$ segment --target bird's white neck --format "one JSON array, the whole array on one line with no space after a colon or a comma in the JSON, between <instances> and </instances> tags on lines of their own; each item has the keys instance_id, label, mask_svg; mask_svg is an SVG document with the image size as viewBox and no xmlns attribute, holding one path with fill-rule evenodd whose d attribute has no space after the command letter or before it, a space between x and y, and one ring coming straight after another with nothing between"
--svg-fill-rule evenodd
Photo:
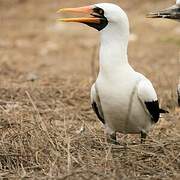
<instances>
[{"instance_id":1,"label":"bird's white neck","mask_svg":"<svg viewBox=\"0 0 180 180\"><path fill-rule=\"evenodd\" d=\"M127 50L128 48L129 28L127 31L127 29L123 30L122 27L116 26L110 26L106 28L101 32L101 38L100 57L100 73L111 73L112 75L112 72L117 71L123 66L127 64L128 64Z\"/></svg>"}]
</instances>

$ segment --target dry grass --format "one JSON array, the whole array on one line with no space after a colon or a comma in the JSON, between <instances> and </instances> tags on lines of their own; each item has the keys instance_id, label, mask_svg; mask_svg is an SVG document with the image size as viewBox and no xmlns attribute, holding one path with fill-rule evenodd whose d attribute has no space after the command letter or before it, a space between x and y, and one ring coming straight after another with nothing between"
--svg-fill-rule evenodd
<instances>
[{"instance_id":1,"label":"dry grass","mask_svg":"<svg viewBox=\"0 0 180 180\"><path fill-rule=\"evenodd\" d=\"M173 2L155 1L135 0L131 3L124 0L116 1L128 12L131 23L131 30L138 39L130 42L129 53L130 61L133 66L152 80L158 92L162 106L169 110L170 114L161 119L150 134L145 144L141 145L138 134L125 136L119 134L118 139L122 146L116 146L107 143L103 129L90 107L89 92L98 64L96 51L98 34L88 28L77 25L56 24L55 20L58 16L54 13L59 7L85 5L87 4L68 1L28 0L1 0L0 4L1 26L0 49L0 138L0 177L12 179L28 178L41 179L109 179L180 179L180 109L176 107L176 89L179 73L178 59L179 41L179 24L170 21L148 20L144 18L144 14L153 9L161 8ZM127 149L122 145L127 141ZM97 2L92 0L88 4Z\"/></svg>"}]
</instances>

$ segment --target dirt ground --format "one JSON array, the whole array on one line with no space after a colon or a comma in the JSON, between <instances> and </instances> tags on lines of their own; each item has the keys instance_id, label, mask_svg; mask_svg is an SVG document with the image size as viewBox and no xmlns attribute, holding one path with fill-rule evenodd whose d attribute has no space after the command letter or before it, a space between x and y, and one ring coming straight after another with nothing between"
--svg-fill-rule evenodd
<instances>
[{"instance_id":1,"label":"dirt ground","mask_svg":"<svg viewBox=\"0 0 180 180\"><path fill-rule=\"evenodd\" d=\"M36 179L93 179L97 180L112 179L180 179L180 110L177 106L176 88L180 74L179 54L180 44L180 24L174 21L149 19L145 18L147 12L163 8L172 4L171 0L128 0L111 1L121 6L128 14L131 26L131 34L129 48L129 61L134 68L148 77L152 82L157 91L162 107L171 112L162 118L151 132L145 144L140 144L139 135L118 135L118 141L122 143L127 142L126 152L123 146L112 145L107 143L102 125L97 119L91 108L89 95L91 86L98 68L98 55L99 33L88 27L78 24L66 24L55 21L60 15L55 12L61 7L76 7L105 1L92 1L38 0L0 0L0 178L19 179L23 178Z\"/></svg>"}]
</instances>

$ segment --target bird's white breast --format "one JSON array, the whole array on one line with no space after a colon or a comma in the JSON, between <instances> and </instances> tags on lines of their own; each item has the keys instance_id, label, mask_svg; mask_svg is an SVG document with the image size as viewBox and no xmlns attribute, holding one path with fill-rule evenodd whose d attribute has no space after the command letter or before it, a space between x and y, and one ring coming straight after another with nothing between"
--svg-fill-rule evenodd
<instances>
[{"instance_id":1,"label":"bird's white breast","mask_svg":"<svg viewBox=\"0 0 180 180\"><path fill-rule=\"evenodd\" d=\"M99 96L100 96L102 109L103 109L104 117L108 127L115 131L123 133L138 133L142 131L148 131L151 126L150 116L145 112L144 108L138 98L136 88L137 83L141 80L141 77L131 68L128 66L120 68L118 72L114 72L109 76L105 76L100 73L96 82Z\"/></svg>"}]
</instances>

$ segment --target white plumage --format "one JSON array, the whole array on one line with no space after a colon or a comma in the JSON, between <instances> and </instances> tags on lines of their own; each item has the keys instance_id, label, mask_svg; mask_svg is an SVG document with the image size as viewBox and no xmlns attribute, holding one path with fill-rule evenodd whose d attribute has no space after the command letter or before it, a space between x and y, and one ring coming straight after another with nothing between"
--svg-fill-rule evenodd
<instances>
[{"instance_id":1,"label":"white plumage","mask_svg":"<svg viewBox=\"0 0 180 180\"><path fill-rule=\"evenodd\" d=\"M61 19L61 21L70 22L82 22L100 31L101 37L100 54L99 56L100 70L96 81L91 88L91 101L93 109L105 127L107 132L113 141L116 141L116 132L124 133L125 134L130 133L134 134L141 133L141 137L144 138L151 128L153 124L158 121L160 113L167 112L159 108L159 105L156 93L150 81L141 74L137 72L129 65L127 53L129 34L129 22L126 14L119 6L108 3L102 3L86 7L62 9L61 11L88 12L94 17L88 18L81 18Z\"/></svg>"},{"instance_id":2,"label":"white plumage","mask_svg":"<svg viewBox=\"0 0 180 180\"><path fill-rule=\"evenodd\" d=\"M106 17L109 23L101 32L100 62L100 71L97 79L91 90L91 101L96 103L99 110L100 115L104 118L106 130L112 135L117 132L125 133L148 133L151 127L155 123L152 121L152 117L146 106L145 102L152 102L152 103L157 101L157 96L155 91L150 81L145 77L141 74L136 72L128 63L127 50L128 45L129 29L129 25L128 18L124 11L119 7L112 4L97 4L96 6L103 9Z\"/></svg>"}]
</instances>

